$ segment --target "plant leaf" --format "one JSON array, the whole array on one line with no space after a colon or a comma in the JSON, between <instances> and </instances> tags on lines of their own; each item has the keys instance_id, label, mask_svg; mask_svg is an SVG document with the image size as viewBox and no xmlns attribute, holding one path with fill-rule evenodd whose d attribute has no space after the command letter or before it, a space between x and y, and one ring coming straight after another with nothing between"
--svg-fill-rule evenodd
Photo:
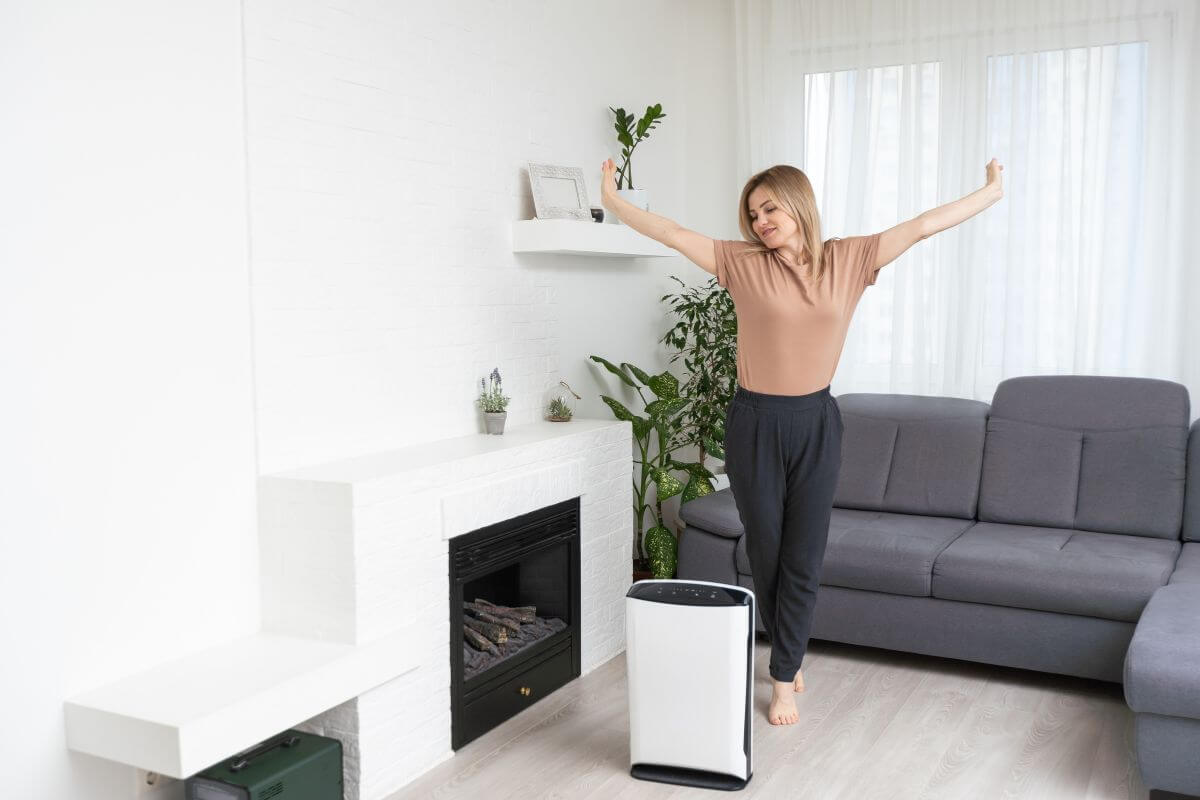
<instances>
[{"instance_id":1,"label":"plant leaf","mask_svg":"<svg viewBox=\"0 0 1200 800\"><path fill-rule=\"evenodd\" d=\"M668 579L675 575L677 563L677 542L670 530L663 526L656 525L645 532L645 547L650 559L652 572L655 578Z\"/></svg>"},{"instance_id":2,"label":"plant leaf","mask_svg":"<svg viewBox=\"0 0 1200 800\"><path fill-rule=\"evenodd\" d=\"M707 453L723 461L725 460L725 452L722 443L717 442L714 438L710 436L702 439L702 443Z\"/></svg>"},{"instance_id":3,"label":"plant leaf","mask_svg":"<svg viewBox=\"0 0 1200 800\"><path fill-rule=\"evenodd\" d=\"M604 358L593 355L588 357L592 360L602 364L611 372L619 377L628 385L634 388L639 388L623 371Z\"/></svg>"},{"instance_id":4,"label":"plant leaf","mask_svg":"<svg viewBox=\"0 0 1200 800\"><path fill-rule=\"evenodd\" d=\"M684 484L677 478L668 471L658 468L654 468L653 474L657 489L657 497L659 501L664 501L682 492L684 488Z\"/></svg>"},{"instance_id":5,"label":"plant leaf","mask_svg":"<svg viewBox=\"0 0 1200 800\"><path fill-rule=\"evenodd\" d=\"M649 385L651 381L651 376L643 370L632 364L624 361L621 366L627 368L644 384Z\"/></svg>"},{"instance_id":6,"label":"plant leaf","mask_svg":"<svg viewBox=\"0 0 1200 800\"><path fill-rule=\"evenodd\" d=\"M658 375L651 378L646 384L657 397L665 399L673 399L679 397L679 384L677 378L667 370Z\"/></svg>"}]
</instances>

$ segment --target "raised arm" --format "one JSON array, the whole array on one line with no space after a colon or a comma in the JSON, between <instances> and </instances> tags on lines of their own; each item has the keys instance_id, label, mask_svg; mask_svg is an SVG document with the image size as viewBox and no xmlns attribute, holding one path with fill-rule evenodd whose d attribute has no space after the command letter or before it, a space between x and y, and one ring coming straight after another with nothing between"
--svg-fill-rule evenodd
<instances>
[{"instance_id":1,"label":"raised arm","mask_svg":"<svg viewBox=\"0 0 1200 800\"><path fill-rule=\"evenodd\" d=\"M603 165L602 204L623 222L640 233L678 251L710 274L717 275L714 243L711 238L687 229L667 218L639 208L618 195L613 175L615 168L610 158Z\"/></svg>"},{"instance_id":2,"label":"raised arm","mask_svg":"<svg viewBox=\"0 0 1200 800\"><path fill-rule=\"evenodd\" d=\"M875 268L879 268L896 259L918 241L958 224L978 213L998 201L1003 195L1001 174L1003 167L993 158L986 166L986 182L984 187L957 200L922 213L916 217L882 232L877 253Z\"/></svg>"}]
</instances>

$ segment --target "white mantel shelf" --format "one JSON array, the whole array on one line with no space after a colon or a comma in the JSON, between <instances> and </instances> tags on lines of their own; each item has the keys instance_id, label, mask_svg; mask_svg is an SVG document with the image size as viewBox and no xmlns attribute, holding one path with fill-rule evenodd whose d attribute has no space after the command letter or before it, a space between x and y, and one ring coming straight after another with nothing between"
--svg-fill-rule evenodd
<instances>
[{"instance_id":1,"label":"white mantel shelf","mask_svg":"<svg viewBox=\"0 0 1200 800\"><path fill-rule=\"evenodd\" d=\"M416 668L421 654L412 652L408 631L402 631L363 646L262 633L199 652L71 698L64 705L68 748L182 780L252 745Z\"/></svg>"},{"instance_id":2,"label":"white mantel shelf","mask_svg":"<svg viewBox=\"0 0 1200 800\"><path fill-rule=\"evenodd\" d=\"M592 432L601 429L631 424L622 420L574 417L570 422L553 422L542 420L522 425L507 425L503 434L470 434L456 438L442 439L377 453L364 455L276 473L268 477L308 481L352 484L393 477L407 472L427 469L438 465Z\"/></svg>"},{"instance_id":3,"label":"white mantel shelf","mask_svg":"<svg viewBox=\"0 0 1200 800\"><path fill-rule=\"evenodd\" d=\"M622 224L616 224L554 219L544 220L535 219L515 221L512 228L513 252L583 255L615 258L644 257L672 257L680 253Z\"/></svg>"}]
</instances>

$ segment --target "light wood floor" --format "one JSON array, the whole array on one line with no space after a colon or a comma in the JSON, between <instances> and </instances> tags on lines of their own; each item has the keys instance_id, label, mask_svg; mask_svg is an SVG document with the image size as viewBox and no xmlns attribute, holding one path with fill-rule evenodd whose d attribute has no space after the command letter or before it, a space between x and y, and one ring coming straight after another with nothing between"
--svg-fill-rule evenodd
<instances>
[{"instance_id":1,"label":"light wood floor","mask_svg":"<svg viewBox=\"0 0 1200 800\"><path fill-rule=\"evenodd\" d=\"M772 689L767 671L769 645L759 639L755 659L756 678L752 781L734 797L840 800L883 798L945 798L949 800L1031 798L1055 800L1149 797L1135 765L1132 718L1120 685L813 640L803 666L807 692L795 695L800 721L792 726L771 726L765 716ZM625 657L623 653L482 736L390 798L396 800L423 798L550 798L607 800L621 798L715 798L723 793L632 779L630 775Z\"/></svg>"}]
</instances>

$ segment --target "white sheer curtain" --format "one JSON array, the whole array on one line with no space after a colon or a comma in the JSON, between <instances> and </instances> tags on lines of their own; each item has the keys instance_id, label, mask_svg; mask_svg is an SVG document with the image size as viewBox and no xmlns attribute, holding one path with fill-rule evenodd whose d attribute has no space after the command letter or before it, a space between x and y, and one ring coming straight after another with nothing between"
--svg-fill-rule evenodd
<instances>
[{"instance_id":1,"label":"white sheer curtain","mask_svg":"<svg viewBox=\"0 0 1200 800\"><path fill-rule=\"evenodd\" d=\"M1195 0L1007 0L738 0L735 9L738 67L739 173L743 178L774 163L790 163L806 171L818 196L824 238L877 232L982 187L989 157L1004 164L1005 198L976 217L920 243L884 269L859 303L833 384L833 392L870 391L969 397L989 401L1000 379L1027 374L1101 374L1165 378L1188 385L1195 411L1200 410L1200 254L1200 156L1195 151L1200 142L1200 31Z\"/></svg>"}]
</instances>

